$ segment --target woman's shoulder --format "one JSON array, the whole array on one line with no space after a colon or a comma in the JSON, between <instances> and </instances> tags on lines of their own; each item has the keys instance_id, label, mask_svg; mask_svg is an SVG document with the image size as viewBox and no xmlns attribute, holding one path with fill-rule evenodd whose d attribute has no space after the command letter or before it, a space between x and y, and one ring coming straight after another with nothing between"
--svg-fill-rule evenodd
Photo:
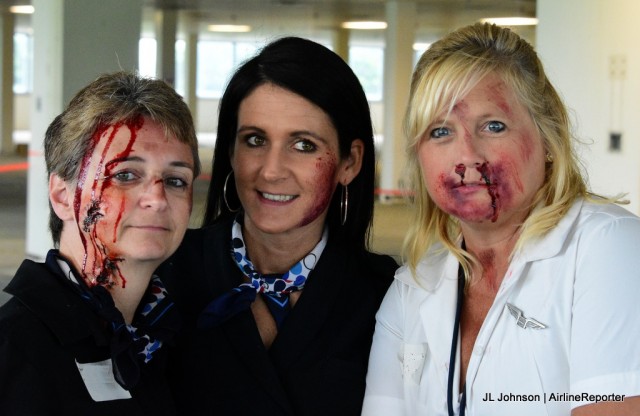
<instances>
[{"instance_id":1,"label":"woman's shoulder","mask_svg":"<svg viewBox=\"0 0 640 416\"><path fill-rule=\"evenodd\" d=\"M375 253L368 251L363 251L359 257L358 267L361 269L363 278L367 280L367 284L375 286L378 292L384 294L392 282L396 271L398 267L397 263L391 256L382 254Z\"/></svg>"},{"instance_id":2,"label":"woman's shoulder","mask_svg":"<svg viewBox=\"0 0 640 416\"><path fill-rule=\"evenodd\" d=\"M585 236L592 234L600 234L604 233L612 235L625 234L631 233L640 239L640 218L622 206L614 203L596 201L582 201L574 227L578 235Z\"/></svg>"},{"instance_id":3,"label":"woman's shoulder","mask_svg":"<svg viewBox=\"0 0 640 416\"><path fill-rule=\"evenodd\" d=\"M360 267L366 268L368 273L378 276L379 278L392 280L395 273L399 266L394 258L385 254L381 254L369 251L363 251L359 257L360 259Z\"/></svg>"},{"instance_id":4,"label":"woman's shoulder","mask_svg":"<svg viewBox=\"0 0 640 416\"><path fill-rule=\"evenodd\" d=\"M223 221L197 228L193 228L187 229L181 245L180 249L190 248L196 246L200 246L208 240L218 240L223 241L225 236L230 233L231 226L231 222Z\"/></svg>"},{"instance_id":5,"label":"woman's shoulder","mask_svg":"<svg viewBox=\"0 0 640 416\"><path fill-rule=\"evenodd\" d=\"M225 222L221 222L199 228L192 228L187 230L180 245L176 251L170 258L169 263L189 265L199 263L202 258L209 255L217 249L224 249L226 244L230 241L230 231L231 227L230 223Z\"/></svg>"},{"instance_id":6,"label":"woman's shoulder","mask_svg":"<svg viewBox=\"0 0 640 416\"><path fill-rule=\"evenodd\" d=\"M595 200L587 200L582 202L582 205L580 211L580 217L581 221L600 222L604 223L621 219L633 222L639 222L640 218L621 205L614 203Z\"/></svg>"},{"instance_id":7,"label":"woman's shoulder","mask_svg":"<svg viewBox=\"0 0 640 416\"><path fill-rule=\"evenodd\" d=\"M393 276L398 267L398 264L394 258L388 255L384 254L377 253L369 251L365 251L363 255L364 261L372 268L379 271L383 274L390 274Z\"/></svg>"}]
</instances>

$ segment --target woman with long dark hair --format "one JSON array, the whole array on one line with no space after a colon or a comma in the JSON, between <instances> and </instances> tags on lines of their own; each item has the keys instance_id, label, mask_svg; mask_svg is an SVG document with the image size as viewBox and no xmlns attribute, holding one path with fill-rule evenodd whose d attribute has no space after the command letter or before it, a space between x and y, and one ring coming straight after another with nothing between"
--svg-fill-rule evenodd
<instances>
[{"instance_id":1,"label":"woman with long dark hair","mask_svg":"<svg viewBox=\"0 0 640 416\"><path fill-rule=\"evenodd\" d=\"M371 254L367 249L373 211L375 162L372 126L367 99L354 73L342 59L321 44L300 38L285 38L272 42L235 72L221 100L218 130L204 228L189 231L181 248L165 269L166 281L192 328L186 330L173 368L178 403L185 414L304 415L314 414L359 415L364 392L366 371L376 312L397 266L390 257Z\"/></svg>"}]
</instances>

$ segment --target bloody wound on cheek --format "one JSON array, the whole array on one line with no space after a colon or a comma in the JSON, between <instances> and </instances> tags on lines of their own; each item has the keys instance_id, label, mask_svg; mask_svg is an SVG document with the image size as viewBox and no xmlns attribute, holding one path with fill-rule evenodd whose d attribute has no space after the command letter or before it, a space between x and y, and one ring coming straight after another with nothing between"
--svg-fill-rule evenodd
<instances>
[{"instance_id":1,"label":"bloody wound on cheek","mask_svg":"<svg viewBox=\"0 0 640 416\"><path fill-rule=\"evenodd\" d=\"M333 195L334 187L333 183L337 166L335 156L329 153L325 153L329 160L324 161L322 157L316 158L316 167L317 177L315 182L317 186L313 187L316 191L312 205L309 212L305 216L299 226L305 226L311 223L316 219L326 210L330 203Z\"/></svg>"},{"instance_id":2,"label":"bloody wound on cheek","mask_svg":"<svg viewBox=\"0 0 640 416\"><path fill-rule=\"evenodd\" d=\"M96 231L96 225L104 215L101 211L102 198L103 194L113 183L107 178L101 181L100 174L104 166L104 162L112 141L124 123L118 123L112 126L102 126L98 128L93 137L90 145L83 159L74 201L75 218L79 221L79 213L81 205L81 198L94 150L97 144L109 128L113 127L102 152L91 188L91 201L82 224L80 235L84 250L84 258L82 266L82 275L86 282L91 285L92 281L87 274L86 269L89 253L88 242L84 233L89 234L94 253L92 272L95 277L95 284L109 287L115 285L118 276L124 289L127 281L122 274L118 265L123 259L109 252ZM114 160L126 158L131 152L137 136L137 131L144 125L144 118L140 116L126 124L130 132L130 139L124 150L115 156ZM117 219L114 225L113 238L113 243L116 243L116 230L124 211L125 203L124 198L121 203Z\"/></svg>"},{"instance_id":3,"label":"bloody wound on cheek","mask_svg":"<svg viewBox=\"0 0 640 416\"><path fill-rule=\"evenodd\" d=\"M100 200L92 200L90 205L87 211L87 213L83 221L83 228L82 226L83 231L87 233L90 232L92 226L94 226L103 215L100 211Z\"/></svg>"}]
</instances>

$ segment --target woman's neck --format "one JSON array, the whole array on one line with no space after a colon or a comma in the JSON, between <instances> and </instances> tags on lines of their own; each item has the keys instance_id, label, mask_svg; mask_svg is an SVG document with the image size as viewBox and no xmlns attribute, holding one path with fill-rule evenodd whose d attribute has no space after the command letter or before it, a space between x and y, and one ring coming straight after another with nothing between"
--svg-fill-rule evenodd
<instances>
[{"instance_id":1,"label":"woman's neck","mask_svg":"<svg viewBox=\"0 0 640 416\"><path fill-rule=\"evenodd\" d=\"M123 314L126 323L130 323L148 286L154 272L161 262L157 261L151 261L135 262L125 259L114 262L115 270L110 270L111 276L108 276L114 284L108 289L118 310ZM88 286L96 285L97 276L93 275L95 264L103 265L102 259L85 258L85 249L76 236L64 234L65 229L60 244L59 251L62 256L69 261L80 274L80 278L84 279ZM95 269L96 275L104 271L101 269Z\"/></svg>"},{"instance_id":2,"label":"woman's neck","mask_svg":"<svg viewBox=\"0 0 640 416\"><path fill-rule=\"evenodd\" d=\"M125 280L125 284L117 284L108 289L114 301L115 305L122 314L126 323L131 324L133 320L136 311L148 287L154 272L159 264L151 265L131 266L127 267L123 264L120 271Z\"/></svg>"},{"instance_id":3,"label":"woman's neck","mask_svg":"<svg viewBox=\"0 0 640 416\"><path fill-rule=\"evenodd\" d=\"M322 237L323 229L315 230L310 229L303 232L298 232L283 234L269 234L260 232L254 229L249 223L245 222L242 232L247 251L252 263L257 271L263 274L281 274L286 272L294 265L312 251Z\"/></svg>"},{"instance_id":4,"label":"woman's neck","mask_svg":"<svg viewBox=\"0 0 640 416\"><path fill-rule=\"evenodd\" d=\"M519 228L497 230L491 231L474 229L462 226L462 232L465 244L466 250L473 254L479 263L473 267L471 284L481 280L488 284L491 289L496 292L500 285L506 272L512 252L519 236Z\"/></svg>"}]
</instances>

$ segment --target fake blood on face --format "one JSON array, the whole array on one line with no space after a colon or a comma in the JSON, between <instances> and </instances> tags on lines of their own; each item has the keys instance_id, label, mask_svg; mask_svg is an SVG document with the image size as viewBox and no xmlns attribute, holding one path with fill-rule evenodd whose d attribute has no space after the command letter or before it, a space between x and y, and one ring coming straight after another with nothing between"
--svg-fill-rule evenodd
<instances>
[{"instance_id":1,"label":"fake blood on face","mask_svg":"<svg viewBox=\"0 0 640 416\"><path fill-rule=\"evenodd\" d=\"M464 179L466 170L466 168L464 164L457 164L455 168L455 173L459 175L461 178L461 183L464 183Z\"/></svg>"},{"instance_id":2,"label":"fake blood on face","mask_svg":"<svg viewBox=\"0 0 640 416\"><path fill-rule=\"evenodd\" d=\"M491 181L490 176L491 172L490 171L488 162L483 162L477 169L486 185L487 185L487 190L491 199L491 204L493 211L493 216L491 217L491 221L494 222L496 221L498 217L497 200L499 196L497 189L497 184L494 178L494 182Z\"/></svg>"},{"instance_id":3,"label":"fake blood on face","mask_svg":"<svg viewBox=\"0 0 640 416\"><path fill-rule=\"evenodd\" d=\"M112 184L107 171L104 176L105 161L114 138L120 129L125 125L129 130L129 140L124 150L115 155L111 160L118 160L128 157L136 140L137 132L144 123L144 118L141 116L130 122L126 123L118 123L112 126L102 126L98 128L84 157L79 175L74 198L74 210L84 251L81 274L83 278L90 287L97 284L109 287L115 285L119 279L122 287L126 287L126 280L122 274L118 264L125 260L112 251L110 251L102 236L98 235L97 226L104 216L104 193ZM84 220L80 221L80 211L83 205L82 197L90 167L98 144L102 140L106 140L96 167L88 203ZM127 201L123 198L120 204L118 215L115 223L112 243L116 242L116 231ZM107 137L106 133L110 127L112 129ZM92 262L89 268L87 262Z\"/></svg>"},{"instance_id":4,"label":"fake blood on face","mask_svg":"<svg viewBox=\"0 0 640 416\"><path fill-rule=\"evenodd\" d=\"M335 156L332 153L326 152L327 161L320 157L316 159L316 169L317 175L315 188L316 192L313 204L308 212L300 223L301 227L308 225L314 221L326 210L330 203L335 188L334 183L337 165Z\"/></svg>"}]
</instances>

